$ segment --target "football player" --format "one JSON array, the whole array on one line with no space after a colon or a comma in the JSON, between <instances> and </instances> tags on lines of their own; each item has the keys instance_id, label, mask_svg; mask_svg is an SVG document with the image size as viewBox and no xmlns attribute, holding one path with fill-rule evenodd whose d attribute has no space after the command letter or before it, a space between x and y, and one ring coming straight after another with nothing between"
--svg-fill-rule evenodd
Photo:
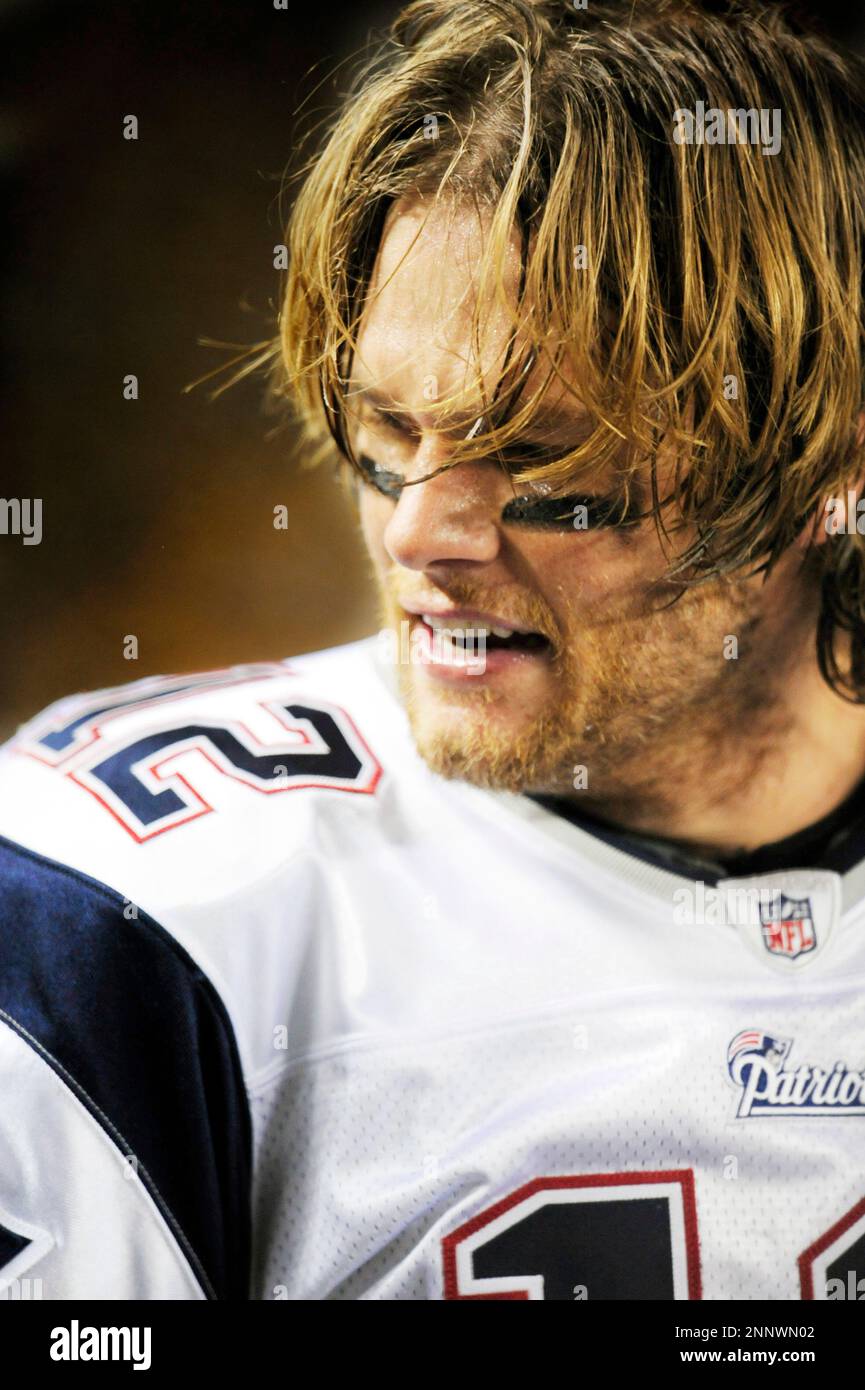
<instances>
[{"instance_id":1,"label":"football player","mask_svg":"<svg viewBox=\"0 0 865 1390\"><path fill-rule=\"evenodd\" d=\"M382 634L280 663L144 681L62 701L24 727L0 755L0 1280L40 1279L46 1299L826 1299L865 1289L865 655L865 541L858 528L862 451L865 129L861 64L754 4L712 18L687 3L582 10L555 0L416 0L354 83L293 203L277 369L308 448L352 480L382 608Z\"/></svg>"}]
</instances>

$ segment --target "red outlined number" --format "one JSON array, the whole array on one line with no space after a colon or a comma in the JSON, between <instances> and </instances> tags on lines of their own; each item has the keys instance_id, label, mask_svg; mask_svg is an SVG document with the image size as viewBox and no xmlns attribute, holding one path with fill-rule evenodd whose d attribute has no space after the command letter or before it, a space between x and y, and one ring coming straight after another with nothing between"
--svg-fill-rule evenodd
<instances>
[{"instance_id":1,"label":"red outlined number","mask_svg":"<svg viewBox=\"0 0 865 1390\"><path fill-rule=\"evenodd\" d=\"M865 1197L806 1249L798 1258L802 1301L865 1300Z\"/></svg>"},{"instance_id":2,"label":"red outlined number","mask_svg":"<svg viewBox=\"0 0 865 1390\"><path fill-rule=\"evenodd\" d=\"M702 1297L694 1179L692 1169L649 1172L601 1174L537 1178L477 1215L443 1239L444 1299L497 1300L661 1299L698 1300Z\"/></svg>"},{"instance_id":3,"label":"red outlined number","mask_svg":"<svg viewBox=\"0 0 865 1390\"><path fill-rule=\"evenodd\" d=\"M364 795L374 793L383 769L347 712L324 700L301 697L255 702L256 719L249 724L234 718L200 716L201 704L187 720L175 709L187 695L291 673L288 669L266 666L217 672L190 678L158 678L64 702L58 715L51 711L25 729L15 751L46 763L91 795L140 844L216 810L200 789L202 763L254 792L270 796L313 786ZM136 717L144 708L152 712L144 723Z\"/></svg>"}]
</instances>

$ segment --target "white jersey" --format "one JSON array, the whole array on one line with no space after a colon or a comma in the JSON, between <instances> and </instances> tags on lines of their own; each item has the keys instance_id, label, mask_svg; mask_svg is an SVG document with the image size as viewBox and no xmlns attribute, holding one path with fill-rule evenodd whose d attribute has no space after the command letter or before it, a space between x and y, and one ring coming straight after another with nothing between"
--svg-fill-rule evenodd
<instances>
[{"instance_id":1,"label":"white jersey","mask_svg":"<svg viewBox=\"0 0 865 1390\"><path fill-rule=\"evenodd\" d=\"M766 875L756 918L736 883L699 885L614 847L527 798L440 779L420 759L375 639L270 665L141 682L60 702L22 730L0 753L0 1287L38 1281L45 1299L800 1299L865 1295L865 868Z\"/></svg>"}]
</instances>

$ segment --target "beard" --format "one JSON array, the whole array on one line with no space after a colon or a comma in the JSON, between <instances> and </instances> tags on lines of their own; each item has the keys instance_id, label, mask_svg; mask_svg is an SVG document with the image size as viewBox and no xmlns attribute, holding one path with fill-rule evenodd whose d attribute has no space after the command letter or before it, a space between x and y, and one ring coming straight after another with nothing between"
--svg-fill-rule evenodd
<instances>
[{"instance_id":1,"label":"beard","mask_svg":"<svg viewBox=\"0 0 865 1390\"><path fill-rule=\"evenodd\" d=\"M579 797L580 806L636 828L653 826L689 792L692 806L725 798L758 769L790 721L768 694L779 669L775 657L761 641L762 598L757 586L725 580L686 589L659 589L582 615L572 603L559 618L537 594L507 596L508 618L546 636L550 643L545 697L516 720L504 693L482 681L440 693L410 665L397 665L399 687L417 749L432 772L491 790ZM503 609L503 592L456 579L444 589L453 605L496 612ZM394 631L405 615L397 599L397 573L379 581L382 621ZM737 729L742 735L736 759L720 756ZM735 659L724 656L731 651L730 638L737 642Z\"/></svg>"}]
</instances>

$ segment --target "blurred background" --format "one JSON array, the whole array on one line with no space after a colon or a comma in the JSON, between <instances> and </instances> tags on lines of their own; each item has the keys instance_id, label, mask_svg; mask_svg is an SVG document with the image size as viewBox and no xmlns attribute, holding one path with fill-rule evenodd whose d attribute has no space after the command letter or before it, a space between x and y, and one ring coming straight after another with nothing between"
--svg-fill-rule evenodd
<instances>
[{"instance_id":1,"label":"blurred background","mask_svg":"<svg viewBox=\"0 0 865 1390\"><path fill-rule=\"evenodd\" d=\"M276 9L266 0L0 0L0 48L8 80L0 122L0 175L5 186L2 244L6 259L2 302L4 385L0 497L43 498L43 543L26 547L19 537L0 534L0 737L58 695L160 673L183 672L290 655L353 639L376 629L373 594L354 518L339 486L324 472L302 470L291 431L264 412L262 381L249 379L212 401L205 386L186 395L182 389L228 356L199 344L200 337L248 345L273 333L279 277L272 254L283 233L277 195L295 143L296 113L303 102L302 126L325 116L340 94L339 63L389 22L399 4L341 0ZM863 8L846 0L816 0L812 8L845 44L860 42ZM123 377L139 377L139 400L123 400ZM123 139L123 117L137 115L139 139ZM138 637L138 660L124 659L124 637ZM288 509L288 530L274 530L273 508Z\"/></svg>"},{"instance_id":2,"label":"blurred background","mask_svg":"<svg viewBox=\"0 0 865 1390\"><path fill-rule=\"evenodd\" d=\"M343 642L376 629L372 590L353 515L340 487L324 470L301 470L291 431L264 408L263 381L249 379L211 401L206 385L185 395L182 388L231 355L198 345L200 337L244 345L272 336L279 281L272 250L283 238L278 192L294 145L295 114L303 101L303 127L325 116L340 93L339 64L389 19L399 6L342 3L275 10L271 0L18 0L0 0L0 47L8 79L0 129L4 206L4 404L0 497L43 498L43 540L37 546L0 534L0 737L58 695L142 677L280 657ZM123 377L139 378L139 400L123 400ZM138 116L139 140L123 139L123 117ZM138 636L139 659L124 659L124 636ZM287 506L288 530L274 530L273 508Z\"/></svg>"}]
</instances>

